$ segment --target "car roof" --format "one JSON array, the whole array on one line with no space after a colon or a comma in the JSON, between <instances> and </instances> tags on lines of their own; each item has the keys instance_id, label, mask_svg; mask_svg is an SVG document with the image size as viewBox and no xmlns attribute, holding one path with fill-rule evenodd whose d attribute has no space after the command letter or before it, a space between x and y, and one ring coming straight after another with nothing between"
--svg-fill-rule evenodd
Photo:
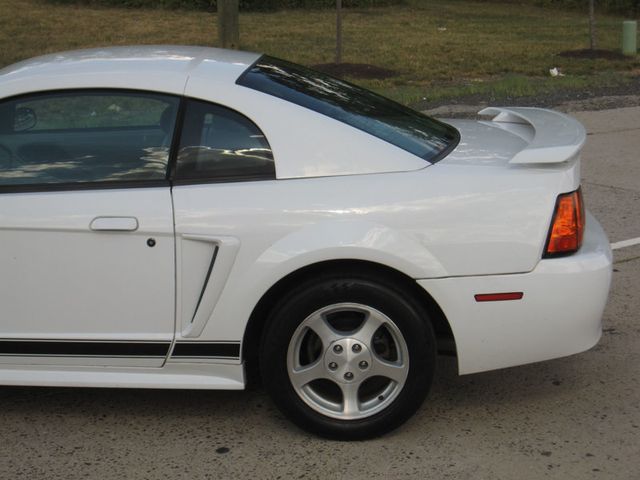
<instances>
[{"instance_id":1,"label":"car roof","mask_svg":"<svg viewBox=\"0 0 640 480\"><path fill-rule=\"evenodd\" d=\"M203 68L218 81L227 82L234 82L241 73L259 58L260 54L207 47L191 46L149 45L100 48L63 52L37 57L14 64L0 70L0 98L27 92L57 88L143 88L174 93L182 95L187 78Z\"/></svg>"},{"instance_id":2,"label":"car roof","mask_svg":"<svg viewBox=\"0 0 640 480\"><path fill-rule=\"evenodd\" d=\"M147 91L177 95L208 101L237 111L258 125L268 140L276 160L276 176L280 179L407 171L421 169L429 165L426 161L395 146L330 117L268 94L236 84L238 77L260 58L259 54L204 47L166 46L152 46L110 47L58 53L26 60L0 70L0 101L38 92L67 91L86 89L113 89Z\"/></svg>"}]
</instances>

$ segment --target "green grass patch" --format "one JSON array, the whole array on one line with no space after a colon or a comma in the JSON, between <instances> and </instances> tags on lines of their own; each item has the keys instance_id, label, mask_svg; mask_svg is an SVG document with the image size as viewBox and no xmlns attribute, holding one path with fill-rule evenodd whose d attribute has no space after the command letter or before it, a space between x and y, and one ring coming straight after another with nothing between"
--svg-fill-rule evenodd
<instances>
[{"instance_id":1,"label":"green grass patch","mask_svg":"<svg viewBox=\"0 0 640 480\"><path fill-rule=\"evenodd\" d=\"M508 100L520 97L532 97L564 92L587 92L593 89L597 89L621 87L628 84L632 81L632 75L616 72L606 72L601 74L558 77L529 77L519 74L507 74L499 78L477 79L458 84L442 85L435 84L429 87L420 87L408 85L398 85L378 88L379 92L384 95L406 104L416 104L426 102L438 103L450 99L468 99L472 101L485 100L483 101Z\"/></svg>"}]
</instances>

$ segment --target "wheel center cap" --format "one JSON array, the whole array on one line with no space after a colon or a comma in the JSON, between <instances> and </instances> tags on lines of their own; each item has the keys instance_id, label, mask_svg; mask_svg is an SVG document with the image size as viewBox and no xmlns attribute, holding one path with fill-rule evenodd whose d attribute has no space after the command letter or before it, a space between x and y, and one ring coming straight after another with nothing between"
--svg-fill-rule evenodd
<instances>
[{"instance_id":1,"label":"wheel center cap","mask_svg":"<svg viewBox=\"0 0 640 480\"><path fill-rule=\"evenodd\" d=\"M324 366L329 376L337 382L344 383L349 383L358 382L369 376L369 372L371 368L372 360L370 349L362 342L353 338L342 338L331 343L324 353Z\"/></svg>"}]
</instances>

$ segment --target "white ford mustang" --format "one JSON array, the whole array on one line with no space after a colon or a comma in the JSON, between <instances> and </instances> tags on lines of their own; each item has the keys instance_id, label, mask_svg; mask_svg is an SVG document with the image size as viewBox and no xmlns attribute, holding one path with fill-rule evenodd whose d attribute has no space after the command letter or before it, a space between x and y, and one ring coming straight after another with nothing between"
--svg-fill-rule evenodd
<instances>
[{"instance_id":1,"label":"white ford mustang","mask_svg":"<svg viewBox=\"0 0 640 480\"><path fill-rule=\"evenodd\" d=\"M580 188L579 155L586 138L584 128L572 118L552 111L526 108L487 108L484 121L437 121L355 86L269 56L193 47L133 47L80 51L37 58L0 70L0 383L7 385L230 389L245 387L245 368L257 371L276 404L297 424L322 435L347 439L371 437L398 426L415 412L429 391L439 351L456 355L461 375L560 357L588 349L598 341L610 282L611 254L607 238L597 221L584 210Z\"/></svg>"}]
</instances>

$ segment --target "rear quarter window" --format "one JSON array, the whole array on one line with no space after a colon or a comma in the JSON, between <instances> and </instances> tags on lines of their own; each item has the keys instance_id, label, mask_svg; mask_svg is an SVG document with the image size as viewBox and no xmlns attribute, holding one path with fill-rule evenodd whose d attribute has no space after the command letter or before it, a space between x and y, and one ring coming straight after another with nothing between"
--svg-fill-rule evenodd
<instances>
[{"instance_id":1,"label":"rear quarter window","mask_svg":"<svg viewBox=\"0 0 640 480\"><path fill-rule=\"evenodd\" d=\"M261 130L250 120L238 112L225 107L194 99L187 99L177 161L175 180L191 183L214 181L231 181L269 179L275 179L275 166L270 145Z\"/></svg>"}]
</instances>

